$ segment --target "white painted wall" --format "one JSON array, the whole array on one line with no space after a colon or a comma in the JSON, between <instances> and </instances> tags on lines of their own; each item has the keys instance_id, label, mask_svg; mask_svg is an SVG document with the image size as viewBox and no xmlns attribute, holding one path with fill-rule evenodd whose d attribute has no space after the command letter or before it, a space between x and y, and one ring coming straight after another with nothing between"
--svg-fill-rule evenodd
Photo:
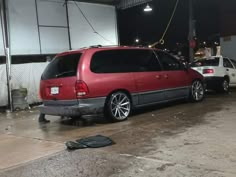
<instances>
[{"instance_id":1,"label":"white painted wall","mask_svg":"<svg viewBox=\"0 0 236 177\"><path fill-rule=\"evenodd\" d=\"M40 27L41 48L43 54L49 54L58 53L64 51L69 50L69 44L68 33L68 29L64 28L46 27Z\"/></svg>"},{"instance_id":2,"label":"white painted wall","mask_svg":"<svg viewBox=\"0 0 236 177\"><path fill-rule=\"evenodd\" d=\"M88 3L82 3L71 1L68 2L69 21L69 31L68 26L66 11L65 0L8 0L9 12L10 38L12 55L44 54L58 53L69 49L69 32L70 31L71 45L73 49L95 45L117 45L118 41L116 11L114 6L103 5ZM98 34L94 32L79 10L76 4L79 6ZM0 35L0 55L4 55L2 43L2 35Z\"/></svg>"},{"instance_id":3,"label":"white painted wall","mask_svg":"<svg viewBox=\"0 0 236 177\"><path fill-rule=\"evenodd\" d=\"M66 14L66 10L65 1L63 0L37 0L38 17L39 21L40 40L41 42L41 50L43 54L58 53L64 51L69 50L69 40L68 27Z\"/></svg>"},{"instance_id":4,"label":"white painted wall","mask_svg":"<svg viewBox=\"0 0 236 177\"><path fill-rule=\"evenodd\" d=\"M223 56L236 60L236 34L235 36L231 36L231 39L227 41L224 41L224 38L222 38L220 39L221 47L221 52Z\"/></svg>"},{"instance_id":5,"label":"white painted wall","mask_svg":"<svg viewBox=\"0 0 236 177\"><path fill-rule=\"evenodd\" d=\"M111 6L94 4L88 3L81 3L77 2L77 4L81 9L94 28L100 35L96 34L86 21L82 15L78 8L75 4L76 3L72 1L68 3L69 9L69 19L70 31L71 37L72 49L76 49L78 48L85 47L93 45L118 45L117 24L115 7Z\"/></svg>"},{"instance_id":6,"label":"white painted wall","mask_svg":"<svg viewBox=\"0 0 236 177\"><path fill-rule=\"evenodd\" d=\"M37 21L36 14L35 4L35 0L8 0L9 12L10 37L11 47L11 53L12 55L25 54L39 54L40 52Z\"/></svg>"},{"instance_id":7,"label":"white painted wall","mask_svg":"<svg viewBox=\"0 0 236 177\"><path fill-rule=\"evenodd\" d=\"M66 6L64 5L65 1L66 0L37 0L38 13L39 23L41 25L59 26L63 26L66 27L67 25L66 10Z\"/></svg>"}]
</instances>

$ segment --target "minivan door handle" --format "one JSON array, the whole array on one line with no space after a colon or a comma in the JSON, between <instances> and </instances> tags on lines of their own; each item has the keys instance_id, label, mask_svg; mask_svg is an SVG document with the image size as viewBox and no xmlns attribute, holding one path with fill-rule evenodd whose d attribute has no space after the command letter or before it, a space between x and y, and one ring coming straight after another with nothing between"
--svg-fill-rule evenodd
<instances>
[{"instance_id":1,"label":"minivan door handle","mask_svg":"<svg viewBox=\"0 0 236 177\"><path fill-rule=\"evenodd\" d=\"M157 79L161 79L161 75L156 75L155 78Z\"/></svg>"},{"instance_id":2,"label":"minivan door handle","mask_svg":"<svg viewBox=\"0 0 236 177\"><path fill-rule=\"evenodd\" d=\"M226 71L229 71L229 69L226 69Z\"/></svg>"},{"instance_id":3,"label":"minivan door handle","mask_svg":"<svg viewBox=\"0 0 236 177\"><path fill-rule=\"evenodd\" d=\"M168 75L166 73L163 77L166 79L168 79Z\"/></svg>"}]
</instances>

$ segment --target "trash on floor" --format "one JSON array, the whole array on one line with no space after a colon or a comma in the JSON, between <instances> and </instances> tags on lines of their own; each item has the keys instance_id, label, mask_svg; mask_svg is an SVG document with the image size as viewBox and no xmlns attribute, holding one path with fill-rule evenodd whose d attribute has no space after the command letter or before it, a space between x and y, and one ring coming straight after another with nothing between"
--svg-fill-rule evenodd
<instances>
[{"instance_id":1,"label":"trash on floor","mask_svg":"<svg viewBox=\"0 0 236 177\"><path fill-rule=\"evenodd\" d=\"M68 150L82 149L87 148L96 148L108 146L115 144L115 142L108 137L106 137L101 135L97 135L95 136L88 137L86 138L80 139L73 141L67 141L65 144Z\"/></svg>"}]
</instances>

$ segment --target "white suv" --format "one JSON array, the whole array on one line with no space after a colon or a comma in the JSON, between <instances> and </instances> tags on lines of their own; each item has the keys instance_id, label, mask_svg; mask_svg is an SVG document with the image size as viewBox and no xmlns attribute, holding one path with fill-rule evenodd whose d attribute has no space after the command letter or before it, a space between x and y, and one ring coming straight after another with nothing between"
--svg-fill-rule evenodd
<instances>
[{"instance_id":1,"label":"white suv","mask_svg":"<svg viewBox=\"0 0 236 177\"><path fill-rule=\"evenodd\" d=\"M229 86L236 86L236 61L220 56L213 56L211 57L196 61L192 64L192 68L200 73L204 76L206 84L206 88L209 89L213 89L217 91L226 92L230 91L229 90Z\"/></svg>"}]
</instances>

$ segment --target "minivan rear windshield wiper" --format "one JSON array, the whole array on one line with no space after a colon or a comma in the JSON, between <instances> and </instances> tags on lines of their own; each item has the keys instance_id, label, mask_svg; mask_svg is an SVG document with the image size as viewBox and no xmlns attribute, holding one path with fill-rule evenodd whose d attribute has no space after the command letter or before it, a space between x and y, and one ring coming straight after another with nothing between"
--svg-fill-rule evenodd
<instances>
[{"instance_id":1,"label":"minivan rear windshield wiper","mask_svg":"<svg viewBox=\"0 0 236 177\"><path fill-rule=\"evenodd\" d=\"M55 75L56 77L57 78L63 76L70 76L71 73L72 75L77 71L72 70L70 71L68 71L60 73Z\"/></svg>"}]
</instances>

